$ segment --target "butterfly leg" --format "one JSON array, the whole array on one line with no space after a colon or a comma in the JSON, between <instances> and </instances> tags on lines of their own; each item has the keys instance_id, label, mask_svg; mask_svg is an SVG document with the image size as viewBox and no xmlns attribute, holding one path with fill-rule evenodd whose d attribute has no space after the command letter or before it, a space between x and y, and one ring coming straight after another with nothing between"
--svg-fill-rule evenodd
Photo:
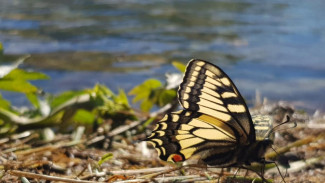
<instances>
[{"instance_id":1,"label":"butterfly leg","mask_svg":"<svg viewBox=\"0 0 325 183\"><path fill-rule=\"evenodd\" d=\"M221 170L221 171L219 175L218 182L219 183L220 180L223 175L224 171L222 167Z\"/></svg>"},{"instance_id":2,"label":"butterfly leg","mask_svg":"<svg viewBox=\"0 0 325 183\"><path fill-rule=\"evenodd\" d=\"M276 167L281 177L283 182L286 183L284 177L285 177L287 173L286 172L284 176L283 176L276 162L274 161L268 161L263 158L262 158L260 162L264 164L263 165L261 171L262 176L264 176L266 164L274 164Z\"/></svg>"},{"instance_id":3,"label":"butterfly leg","mask_svg":"<svg viewBox=\"0 0 325 183\"><path fill-rule=\"evenodd\" d=\"M241 168L239 167L235 172L233 177L234 179Z\"/></svg>"},{"instance_id":4,"label":"butterfly leg","mask_svg":"<svg viewBox=\"0 0 325 183\"><path fill-rule=\"evenodd\" d=\"M268 181L265 179L264 178L266 164L271 164L276 162L272 161L268 161L264 159L266 158L263 158L259 161L262 163L261 172L261 176L264 182L264 179L267 183Z\"/></svg>"},{"instance_id":5,"label":"butterfly leg","mask_svg":"<svg viewBox=\"0 0 325 183\"><path fill-rule=\"evenodd\" d=\"M287 169L286 168L286 172L284 176L283 176L276 162L271 162L274 163L282 179L281 183L283 181L285 183L287 182L285 181L284 177L286 177L287 173Z\"/></svg>"},{"instance_id":6,"label":"butterfly leg","mask_svg":"<svg viewBox=\"0 0 325 183\"><path fill-rule=\"evenodd\" d=\"M247 166L241 166L241 168L252 171L253 172L257 174L262 180L262 182L270 183L269 182L268 180L264 178L264 174L262 174L259 172L258 172L255 170Z\"/></svg>"},{"instance_id":7,"label":"butterfly leg","mask_svg":"<svg viewBox=\"0 0 325 183\"><path fill-rule=\"evenodd\" d=\"M248 172L247 168L244 176L245 178L248 174Z\"/></svg>"}]
</instances>

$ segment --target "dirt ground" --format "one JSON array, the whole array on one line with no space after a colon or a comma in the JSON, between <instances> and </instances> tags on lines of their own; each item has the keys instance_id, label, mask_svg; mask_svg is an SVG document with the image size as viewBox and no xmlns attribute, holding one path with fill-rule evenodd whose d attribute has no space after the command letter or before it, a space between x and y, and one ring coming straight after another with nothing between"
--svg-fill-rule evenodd
<instances>
[{"instance_id":1,"label":"dirt ground","mask_svg":"<svg viewBox=\"0 0 325 183\"><path fill-rule=\"evenodd\" d=\"M103 126L89 136L84 135L76 142L70 134L56 134L52 140L42 140L40 130L32 130L19 133L0 139L0 182L73 182L77 183L90 182L219 182L259 182L261 178L251 171L241 170L236 173L237 168L229 168L219 169L211 167L193 167L176 165L159 160L156 152L152 147L141 141L148 135L154 126L155 121L145 130L138 129L140 123L127 122L123 125L106 133ZM287 106L272 105L252 108L250 113L270 114L274 115L275 120L282 121L286 115L291 115L291 121L296 122L297 126L293 128L293 123L287 124L277 130L273 147L279 153L276 161L284 178L285 182L301 182L306 183L313 182L320 183L325 182L325 115L317 111L313 114L308 114ZM266 171L264 177L274 182L284 182L276 167ZM274 152L271 148L265 156L270 158Z\"/></svg>"}]
</instances>

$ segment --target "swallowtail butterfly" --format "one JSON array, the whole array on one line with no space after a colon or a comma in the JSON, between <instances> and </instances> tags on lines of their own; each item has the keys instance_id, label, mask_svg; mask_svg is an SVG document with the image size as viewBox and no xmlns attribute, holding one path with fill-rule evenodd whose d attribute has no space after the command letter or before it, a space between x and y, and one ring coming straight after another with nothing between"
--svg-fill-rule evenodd
<instances>
[{"instance_id":1,"label":"swallowtail butterfly","mask_svg":"<svg viewBox=\"0 0 325 183\"><path fill-rule=\"evenodd\" d=\"M243 98L234 84L227 74L218 67L206 61L194 59L188 63L183 80L178 89L178 99L184 110L173 112L164 116L162 120L158 122L151 135L146 140L152 143L158 152L160 158L165 161L180 162L188 159L194 157L201 163L218 167L225 167L246 165L252 162L263 162L265 151L274 142L268 137L273 124L270 116L251 116Z\"/></svg>"}]
</instances>

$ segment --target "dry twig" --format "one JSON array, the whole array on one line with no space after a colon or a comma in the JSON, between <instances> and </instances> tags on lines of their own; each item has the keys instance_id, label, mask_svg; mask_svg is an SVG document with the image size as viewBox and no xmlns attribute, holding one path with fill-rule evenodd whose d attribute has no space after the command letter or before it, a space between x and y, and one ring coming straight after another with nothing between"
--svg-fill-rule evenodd
<instances>
[{"instance_id":1,"label":"dry twig","mask_svg":"<svg viewBox=\"0 0 325 183\"><path fill-rule=\"evenodd\" d=\"M53 176L37 174L33 173L27 172L16 170L9 170L8 173L15 176L31 178L38 179L40 179L52 181L58 181L72 183L94 183L94 181L90 181L78 180L66 178Z\"/></svg>"}]
</instances>

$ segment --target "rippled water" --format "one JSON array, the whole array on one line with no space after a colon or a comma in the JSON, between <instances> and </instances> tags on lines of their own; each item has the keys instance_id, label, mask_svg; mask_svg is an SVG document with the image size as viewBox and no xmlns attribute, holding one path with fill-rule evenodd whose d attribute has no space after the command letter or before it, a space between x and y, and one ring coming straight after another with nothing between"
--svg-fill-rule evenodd
<instances>
[{"instance_id":1,"label":"rippled water","mask_svg":"<svg viewBox=\"0 0 325 183\"><path fill-rule=\"evenodd\" d=\"M155 77L163 80L165 72L175 72L174 68L169 64L172 60L178 60L185 63L192 58L199 58L211 61L224 69L234 81L244 96L249 99L253 98L256 90L261 91L262 95L272 100L294 101L297 105L312 109L319 108L325 109L325 23L323 19L325 15L325 1L318 0L310 1L254 1L250 0L238 1L215 1L209 0L197 1L193 0L185 1L111 0L37 1L33 0L0 0L0 40L4 46L6 54L30 54L34 57L25 63L25 67L37 69L45 72L52 77L52 81L44 81L35 83L47 91L55 93L70 89L80 89L86 87L91 87L98 82L105 84L113 89L122 88L128 89L148 78ZM8 94L11 99L19 103L23 97L12 97Z\"/></svg>"}]
</instances>

